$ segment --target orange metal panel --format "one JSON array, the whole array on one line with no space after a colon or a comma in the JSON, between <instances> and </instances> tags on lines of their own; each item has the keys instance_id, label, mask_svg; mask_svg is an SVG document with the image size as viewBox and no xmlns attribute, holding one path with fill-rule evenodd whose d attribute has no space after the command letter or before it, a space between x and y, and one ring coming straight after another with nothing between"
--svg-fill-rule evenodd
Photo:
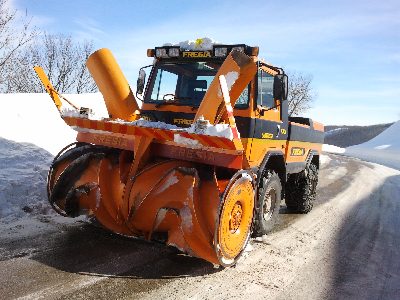
<instances>
[{"instance_id":1,"label":"orange metal panel","mask_svg":"<svg viewBox=\"0 0 400 300\"><path fill-rule=\"evenodd\" d=\"M243 162L243 154L235 154L216 152L208 150L203 148L199 149L179 146L177 145L169 145L156 143L152 145L151 152L153 155L163 157L202 163L210 165L217 166L225 167L235 169L241 169Z\"/></svg>"}]
</instances>

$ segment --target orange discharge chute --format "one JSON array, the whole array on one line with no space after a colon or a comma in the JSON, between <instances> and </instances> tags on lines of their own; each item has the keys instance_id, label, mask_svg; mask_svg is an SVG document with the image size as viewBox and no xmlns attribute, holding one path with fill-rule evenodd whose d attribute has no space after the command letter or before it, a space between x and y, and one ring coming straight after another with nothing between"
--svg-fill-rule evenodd
<instances>
[{"instance_id":1,"label":"orange discharge chute","mask_svg":"<svg viewBox=\"0 0 400 300\"><path fill-rule=\"evenodd\" d=\"M141 127L131 123L122 124L108 119L97 121L75 117L62 116L67 123L79 131L77 143L61 152L55 159L49 172L48 181L49 201L58 212L71 218L83 214L93 216L105 227L112 231L123 235L162 240L193 256L199 257L215 264L229 266L235 263L244 249L250 237L255 197L255 180L252 172L243 170L243 148L237 133L232 140L226 138L205 136L192 133L147 127ZM232 129L236 130L231 104L240 95L239 88L244 89L255 75L256 65L247 55L234 51L225 60L199 108L199 113L210 118L213 125L223 113ZM110 117L131 121L141 113L127 83L109 50L101 49L88 59L88 66L105 99ZM42 81L57 106L61 110L60 100L41 68L35 67ZM197 141L202 147L194 147L175 143L173 138L177 134ZM233 175L228 177L219 176L215 166L228 168ZM177 153L190 153L178 157Z\"/></svg>"}]
</instances>

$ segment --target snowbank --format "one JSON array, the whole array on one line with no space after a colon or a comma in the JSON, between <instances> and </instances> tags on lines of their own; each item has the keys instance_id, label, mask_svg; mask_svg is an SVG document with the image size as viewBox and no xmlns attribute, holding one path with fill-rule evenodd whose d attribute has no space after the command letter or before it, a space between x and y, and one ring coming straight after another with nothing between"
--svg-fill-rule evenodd
<instances>
[{"instance_id":1,"label":"snowbank","mask_svg":"<svg viewBox=\"0 0 400 300\"><path fill-rule=\"evenodd\" d=\"M340 154L345 152L345 149L340 147L334 146L335 145L324 144L322 148L322 151L331 153L335 153Z\"/></svg>"},{"instance_id":2,"label":"snowbank","mask_svg":"<svg viewBox=\"0 0 400 300\"><path fill-rule=\"evenodd\" d=\"M3 113L0 119L0 137L17 142L25 142L30 143L42 148L55 155L66 145L75 141L76 135L76 131L67 126L64 121L60 118L59 113L51 99L47 94L0 94L0 106ZM66 98L78 106L94 108L99 114L107 114L106 108L101 93L95 93L93 94L69 95L65 95Z\"/></svg>"},{"instance_id":3,"label":"snowbank","mask_svg":"<svg viewBox=\"0 0 400 300\"><path fill-rule=\"evenodd\" d=\"M385 150L389 150L400 151L400 121L398 121L392 125L377 136L369 141L359 145L353 146L347 148L348 150L355 149L362 149L360 148L366 149Z\"/></svg>"},{"instance_id":4,"label":"snowbank","mask_svg":"<svg viewBox=\"0 0 400 300\"><path fill-rule=\"evenodd\" d=\"M362 144L346 148L342 148L331 145L323 145L323 151L325 152L341 154L380 164L396 169L400 170L400 120L374 138L369 141Z\"/></svg>"},{"instance_id":5,"label":"snowbank","mask_svg":"<svg viewBox=\"0 0 400 300\"><path fill-rule=\"evenodd\" d=\"M47 203L46 186L46 179L48 169L53 157L50 153L32 144L26 143L19 143L5 139L0 138L0 219L4 221L21 217L28 212L41 213L47 213L50 209Z\"/></svg>"}]
</instances>

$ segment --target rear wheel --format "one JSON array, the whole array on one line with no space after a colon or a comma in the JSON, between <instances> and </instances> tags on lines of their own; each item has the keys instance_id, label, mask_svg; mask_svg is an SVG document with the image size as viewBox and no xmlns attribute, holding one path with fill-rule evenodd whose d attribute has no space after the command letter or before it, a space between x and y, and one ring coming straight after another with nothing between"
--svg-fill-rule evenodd
<instances>
[{"instance_id":1,"label":"rear wheel","mask_svg":"<svg viewBox=\"0 0 400 300\"><path fill-rule=\"evenodd\" d=\"M316 197L316 188L318 181L318 170L316 164L310 164L305 170L299 173L289 175L286 186L286 191L285 200L288 210L300 213L308 213L313 207L314 202Z\"/></svg>"},{"instance_id":2,"label":"rear wheel","mask_svg":"<svg viewBox=\"0 0 400 300\"><path fill-rule=\"evenodd\" d=\"M266 175L262 179L261 184L258 191L258 199L256 207L256 212L254 223L254 228L253 235L257 236L261 236L271 231L277 221L280 207L281 199L282 188L280 179L277 173L272 171L268 171Z\"/></svg>"}]
</instances>

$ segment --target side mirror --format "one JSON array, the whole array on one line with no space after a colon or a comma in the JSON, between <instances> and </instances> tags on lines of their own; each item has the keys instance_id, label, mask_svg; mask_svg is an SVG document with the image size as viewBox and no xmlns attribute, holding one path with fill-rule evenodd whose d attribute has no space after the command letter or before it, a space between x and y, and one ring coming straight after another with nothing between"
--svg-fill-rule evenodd
<instances>
[{"instance_id":1,"label":"side mirror","mask_svg":"<svg viewBox=\"0 0 400 300\"><path fill-rule=\"evenodd\" d=\"M143 94L144 89L145 85L146 77L146 72L142 69L140 69L137 81L137 86L136 93L139 94Z\"/></svg>"},{"instance_id":2,"label":"side mirror","mask_svg":"<svg viewBox=\"0 0 400 300\"><path fill-rule=\"evenodd\" d=\"M275 75L274 79L273 88L273 95L274 99L286 100L287 99L288 91L288 78L286 74L277 74L279 75Z\"/></svg>"}]
</instances>

